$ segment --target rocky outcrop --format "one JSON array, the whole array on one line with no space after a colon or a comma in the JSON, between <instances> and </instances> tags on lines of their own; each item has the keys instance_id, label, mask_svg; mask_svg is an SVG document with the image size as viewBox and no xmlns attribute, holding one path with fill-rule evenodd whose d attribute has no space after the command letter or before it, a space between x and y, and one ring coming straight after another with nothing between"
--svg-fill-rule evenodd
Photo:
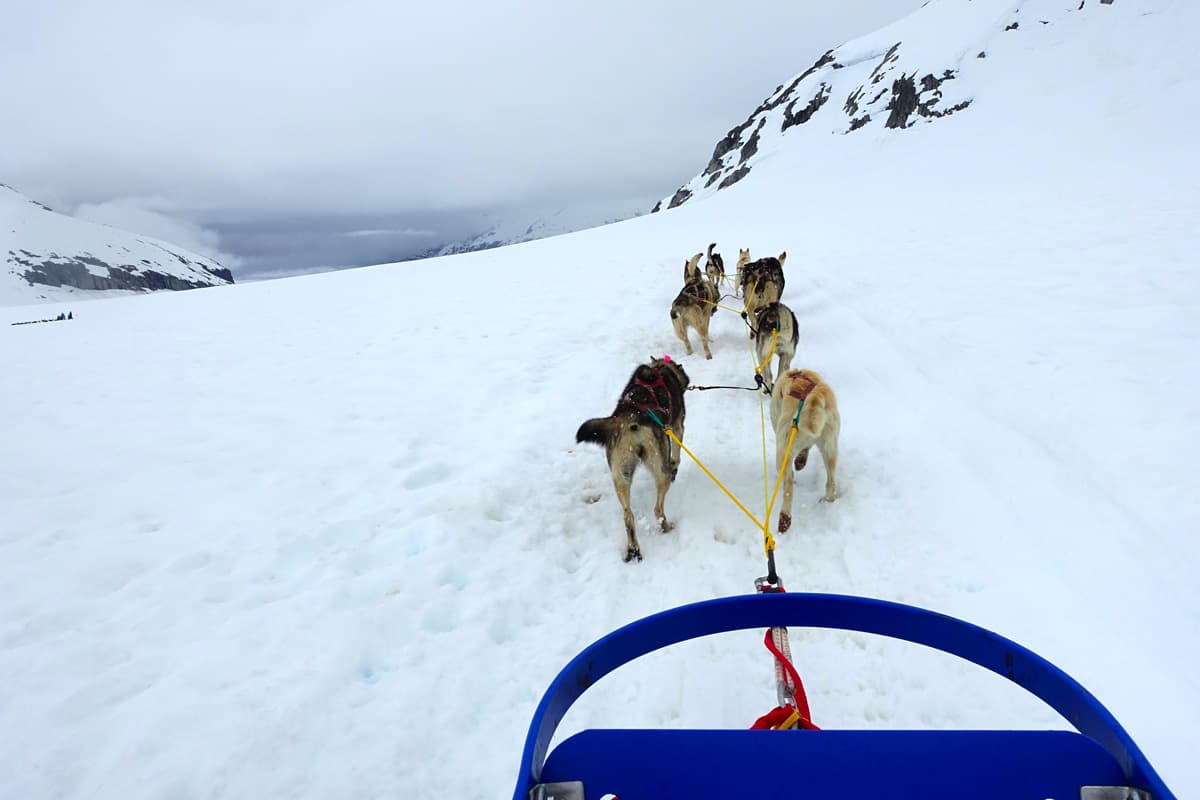
<instances>
[{"instance_id":1,"label":"rocky outcrop","mask_svg":"<svg viewBox=\"0 0 1200 800\"><path fill-rule=\"evenodd\" d=\"M68 286L82 290L177 291L204 287L220 283L233 283L233 277L228 269L205 268L217 281L189 280L170 273L160 272L150 268L148 263L143 265L110 265L86 254L64 258L52 253L47 260L40 260L32 254L19 254L9 251L9 261L25 268L19 275L31 285L42 285L56 287Z\"/></svg>"}]
</instances>

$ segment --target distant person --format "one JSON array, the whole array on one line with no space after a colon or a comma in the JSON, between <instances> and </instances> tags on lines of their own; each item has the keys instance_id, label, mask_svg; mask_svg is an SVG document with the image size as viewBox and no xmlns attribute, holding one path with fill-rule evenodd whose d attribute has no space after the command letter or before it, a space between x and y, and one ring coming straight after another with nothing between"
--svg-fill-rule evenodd
<instances>
[{"instance_id":1,"label":"distant person","mask_svg":"<svg viewBox=\"0 0 1200 800\"><path fill-rule=\"evenodd\" d=\"M68 320L72 320L73 318L73 312L68 312L67 314L67 318Z\"/></svg>"}]
</instances>

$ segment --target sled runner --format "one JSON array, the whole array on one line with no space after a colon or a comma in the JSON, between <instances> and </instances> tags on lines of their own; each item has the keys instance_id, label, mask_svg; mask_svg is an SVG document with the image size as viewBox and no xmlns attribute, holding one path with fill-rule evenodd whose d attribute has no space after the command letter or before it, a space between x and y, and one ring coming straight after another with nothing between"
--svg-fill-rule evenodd
<instances>
[{"instance_id":1,"label":"sled runner","mask_svg":"<svg viewBox=\"0 0 1200 800\"><path fill-rule=\"evenodd\" d=\"M1030 651L1002 637L961 620L911 606L850 596L794 593L737 596L681 606L629 624L587 647L558 674L537 708L527 736L513 800L632 800L774 798L894 798L1002 800L1175 800L1134 742L1095 697L1062 671ZM1055 709L1079 731L995 730L586 730L563 741L547 754L554 731L573 702L598 680L621 665L653 651L697 637L737 630L781 626L840 629L876 634L925 645L965 659L1013 681Z\"/></svg>"}]
</instances>

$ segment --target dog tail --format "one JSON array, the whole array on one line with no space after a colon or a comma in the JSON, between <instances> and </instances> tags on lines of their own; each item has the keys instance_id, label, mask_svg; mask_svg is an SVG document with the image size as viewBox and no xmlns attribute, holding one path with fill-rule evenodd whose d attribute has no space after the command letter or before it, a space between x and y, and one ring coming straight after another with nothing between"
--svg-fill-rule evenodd
<instances>
[{"instance_id":1,"label":"dog tail","mask_svg":"<svg viewBox=\"0 0 1200 800\"><path fill-rule=\"evenodd\" d=\"M799 424L811 438L817 438L829 423L829 410L827 401L824 393L819 391L819 386L805 402Z\"/></svg>"},{"instance_id":2,"label":"dog tail","mask_svg":"<svg viewBox=\"0 0 1200 800\"><path fill-rule=\"evenodd\" d=\"M614 430L612 417L589 419L582 424L576 434L576 443L582 443L589 442L608 447L607 446L612 437Z\"/></svg>"}]
</instances>

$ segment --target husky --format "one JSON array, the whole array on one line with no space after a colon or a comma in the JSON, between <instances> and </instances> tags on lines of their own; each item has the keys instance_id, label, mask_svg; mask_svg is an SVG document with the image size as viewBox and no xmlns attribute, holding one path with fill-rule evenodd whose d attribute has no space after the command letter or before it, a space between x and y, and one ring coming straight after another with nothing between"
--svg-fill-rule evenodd
<instances>
[{"instance_id":1,"label":"husky","mask_svg":"<svg viewBox=\"0 0 1200 800\"><path fill-rule=\"evenodd\" d=\"M678 473L680 448L652 418L651 413L683 441L685 413L684 396L690 380L681 365L665 356L637 367L627 384L612 414L608 417L589 419L582 424L576 434L576 443L592 442L604 446L616 493L623 509L627 543L624 561L642 560L630 503L630 487L638 463L644 464L654 477L658 489L654 512L662 532L670 531L675 525L666 519L663 507L666 492Z\"/></svg>"},{"instance_id":2,"label":"husky","mask_svg":"<svg viewBox=\"0 0 1200 800\"><path fill-rule=\"evenodd\" d=\"M777 529L781 534L790 528L794 483L793 470L784 468L788 452L787 446L793 422L799 413L796 433L792 448L795 453L794 469L798 471L806 466L809 450L815 443L823 458L826 469L826 486L822 501L832 502L837 498L836 475L840 418L834 393L818 374L810 370L791 370L780 377L773 389L771 403L771 417L776 439L776 473L782 472L782 497Z\"/></svg>"},{"instance_id":3,"label":"husky","mask_svg":"<svg viewBox=\"0 0 1200 800\"><path fill-rule=\"evenodd\" d=\"M784 304L776 302L764 306L755 317L754 328L757 334L756 341L756 352L766 393L770 393L774 387L774 381L771 364L772 352L772 344L774 340L774 354L778 359L778 369L775 374L782 375L789 369L798 343L798 327L794 313Z\"/></svg>"},{"instance_id":4,"label":"husky","mask_svg":"<svg viewBox=\"0 0 1200 800\"><path fill-rule=\"evenodd\" d=\"M671 304L670 315L676 336L685 344L686 353L690 355L694 352L689 340L688 331L689 327L698 330L706 359L712 359L709 340L709 324L717 309L717 304L720 296L717 287L706 279L696 265L699 254L693 260L685 264L685 285Z\"/></svg>"},{"instance_id":5,"label":"husky","mask_svg":"<svg viewBox=\"0 0 1200 800\"><path fill-rule=\"evenodd\" d=\"M683 278L685 284L701 276L701 272L698 265L699 260L703 255L703 253L697 253L685 262Z\"/></svg>"},{"instance_id":6,"label":"husky","mask_svg":"<svg viewBox=\"0 0 1200 800\"><path fill-rule=\"evenodd\" d=\"M747 263L742 269L740 280L747 318L754 317L764 307L770 303L779 301L784 287L783 264L787 255L785 250L778 258L768 257ZM755 338L752 331L751 338Z\"/></svg>"},{"instance_id":7,"label":"husky","mask_svg":"<svg viewBox=\"0 0 1200 800\"><path fill-rule=\"evenodd\" d=\"M716 243L712 243L707 247L705 272L708 279L713 285L719 288L725 279L725 269L722 256L718 253L713 253Z\"/></svg>"},{"instance_id":8,"label":"husky","mask_svg":"<svg viewBox=\"0 0 1200 800\"><path fill-rule=\"evenodd\" d=\"M751 261L749 248L743 249L739 248L739 257L736 264L735 281L735 292L738 297L742 297L742 278L745 265Z\"/></svg>"}]
</instances>

